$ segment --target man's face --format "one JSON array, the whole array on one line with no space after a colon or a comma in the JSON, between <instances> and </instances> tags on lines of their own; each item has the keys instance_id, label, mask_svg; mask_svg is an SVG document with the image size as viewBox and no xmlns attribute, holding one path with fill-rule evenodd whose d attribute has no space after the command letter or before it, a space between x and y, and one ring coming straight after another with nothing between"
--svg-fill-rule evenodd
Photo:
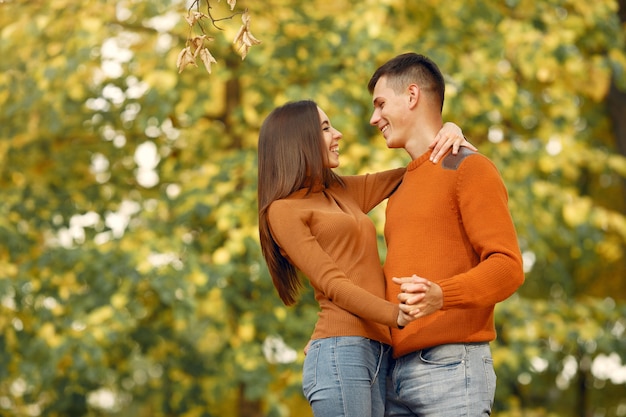
<instances>
[{"instance_id":1,"label":"man's face","mask_svg":"<svg viewBox=\"0 0 626 417\"><path fill-rule=\"evenodd\" d=\"M373 100L374 110L370 120L370 124L377 127L383 134L389 148L401 148L405 146L407 136L405 132L410 115L408 104L409 100L408 94L402 93L398 94L392 88L388 86L387 79L384 75L378 80L373 92Z\"/></svg>"}]
</instances>

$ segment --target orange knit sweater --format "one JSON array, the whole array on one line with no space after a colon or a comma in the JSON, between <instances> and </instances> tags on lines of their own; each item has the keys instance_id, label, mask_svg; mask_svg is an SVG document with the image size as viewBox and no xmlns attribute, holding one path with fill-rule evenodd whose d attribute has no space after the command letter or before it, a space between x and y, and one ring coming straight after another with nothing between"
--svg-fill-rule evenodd
<instances>
[{"instance_id":1,"label":"orange knit sweater","mask_svg":"<svg viewBox=\"0 0 626 417\"><path fill-rule=\"evenodd\" d=\"M521 255L514 226L509 212L507 191L494 164L485 157L462 147L456 157L450 153L437 165L428 161L430 151L409 164L402 184L389 200L386 213L385 237L388 249L384 269L387 285L387 300L397 300L399 286L391 281L392 277L410 276L416 274L437 283L442 288L444 301L442 309L431 315L415 320L403 330L392 330L392 342L395 358L420 349L447 343L480 342L491 341L496 337L493 316L495 304L511 296L524 281Z\"/></svg>"},{"instance_id":2,"label":"orange knit sweater","mask_svg":"<svg viewBox=\"0 0 626 417\"><path fill-rule=\"evenodd\" d=\"M302 189L285 198L271 203L268 212L268 220L272 235L284 254L294 266L307 276L315 292L315 297L321 307L312 338L316 339L337 336L362 336L385 343L391 344L389 326L397 327L398 301L389 302L385 300L385 283L378 251L375 226L367 213L392 193L402 179L405 169L401 168L374 174L342 177L346 185L345 189L338 185L308 193L309 189Z\"/></svg>"}]
</instances>

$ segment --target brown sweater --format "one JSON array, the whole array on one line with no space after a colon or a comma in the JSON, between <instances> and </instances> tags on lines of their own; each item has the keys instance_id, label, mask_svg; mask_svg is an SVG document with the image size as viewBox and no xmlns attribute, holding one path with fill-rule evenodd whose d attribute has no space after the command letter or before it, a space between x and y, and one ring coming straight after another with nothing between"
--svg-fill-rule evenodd
<instances>
[{"instance_id":1,"label":"brown sweater","mask_svg":"<svg viewBox=\"0 0 626 417\"><path fill-rule=\"evenodd\" d=\"M385 235L388 250L383 270L387 279L387 300L396 300L400 287L391 281L392 277L410 276L416 274L437 283L443 290L443 308L431 315L415 320L403 330L392 330L393 355L398 357L420 349L447 343L478 342L491 341L496 337L493 316L495 304L511 296L524 281L521 255L514 226L509 212L507 191L494 164L485 157L462 147L456 157L449 153L438 165L428 161L429 151L409 164L402 184L389 200L386 215Z\"/></svg>"},{"instance_id":2,"label":"brown sweater","mask_svg":"<svg viewBox=\"0 0 626 417\"><path fill-rule=\"evenodd\" d=\"M346 185L345 189L338 185L306 194L310 189L302 189L285 198L271 203L268 212L268 220L272 235L284 254L294 266L308 276L321 310L311 339L339 336L360 336L391 344L389 326L396 327L399 310L397 301L389 302L385 300L385 283L378 251L375 227L367 213L392 193L402 179L405 169L401 168L375 174L342 177Z\"/></svg>"}]
</instances>

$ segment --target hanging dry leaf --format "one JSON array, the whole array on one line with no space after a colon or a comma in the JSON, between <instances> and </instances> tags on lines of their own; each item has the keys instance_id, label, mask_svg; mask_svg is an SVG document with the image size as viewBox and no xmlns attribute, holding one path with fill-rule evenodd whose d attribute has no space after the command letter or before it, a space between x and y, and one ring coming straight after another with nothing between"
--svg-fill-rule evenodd
<instances>
[{"instance_id":1,"label":"hanging dry leaf","mask_svg":"<svg viewBox=\"0 0 626 417\"><path fill-rule=\"evenodd\" d=\"M211 63L218 63L207 48L203 48L200 52L199 54L202 61L203 62L206 69L209 74L211 73Z\"/></svg>"},{"instance_id":2,"label":"hanging dry leaf","mask_svg":"<svg viewBox=\"0 0 626 417\"><path fill-rule=\"evenodd\" d=\"M192 53L189 47L185 47L178 55L176 65L180 74L186 66L191 65L197 67L195 60L195 58Z\"/></svg>"},{"instance_id":3,"label":"hanging dry leaf","mask_svg":"<svg viewBox=\"0 0 626 417\"><path fill-rule=\"evenodd\" d=\"M205 38L206 38L206 35L200 35L202 36L197 36L190 39L189 42L193 51L193 55L194 59L197 57L200 50L203 47Z\"/></svg>"},{"instance_id":4,"label":"hanging dry leaf","mask_svg":"<svg viewBox=\"0 0 626 417\"><path fill-rule=\"evenodd\" d=\"M262 42L252 35L249 28L250 24L250 17L247 9L242 15L242 25L237 33L233 42L236 46L236 48L242 56L242 61L246 57L250 47L261 43Z\"/></svg>"},{"instance_id":5,"label":"hanging dry leaf","mask_svg":"<svg viewBox=\"0 0 626 417\"><path fill-rule=\"evenodd\" d=\"M192 26L198 22L198 20L208 17L206 15L202 13L197 11L192 11L194 12L190 12L186 17L185 15L185 20L188 22L189 26Z\"/></svg>"}]
</instances>

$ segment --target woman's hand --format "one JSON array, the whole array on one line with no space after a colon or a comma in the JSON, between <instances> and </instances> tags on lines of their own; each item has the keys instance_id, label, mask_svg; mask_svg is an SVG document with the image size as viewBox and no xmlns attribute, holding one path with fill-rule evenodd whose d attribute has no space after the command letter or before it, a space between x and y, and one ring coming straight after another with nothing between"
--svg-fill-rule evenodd
<instances>
[{"instance_id":1,"label":"woman's hand","mask_svg":"<svg viewBox=\"0 0 626 417\"><path fill-rule=\"evenodd\" d=\"M438 133L433 141L429 146L432 150L430 159L433 163L437 163L442 156L452 147L452 154L457 155L459 147L467 147L475 152L478 149L466 140L460 127L451 122L446 122Z\"/></svg>"},{"instance_id":2,"label":"woman's hand","mask_svg":"<svg viewBox=\"0 0 626 417\"><path fill-rule=\"evenodd\" d=\"M411 322L417 318L408 313L413 309L409 306L401 302L400 306L400 310L398 315L397 322L399 328L403 328Z\"/></svg>"}]
</instances>

